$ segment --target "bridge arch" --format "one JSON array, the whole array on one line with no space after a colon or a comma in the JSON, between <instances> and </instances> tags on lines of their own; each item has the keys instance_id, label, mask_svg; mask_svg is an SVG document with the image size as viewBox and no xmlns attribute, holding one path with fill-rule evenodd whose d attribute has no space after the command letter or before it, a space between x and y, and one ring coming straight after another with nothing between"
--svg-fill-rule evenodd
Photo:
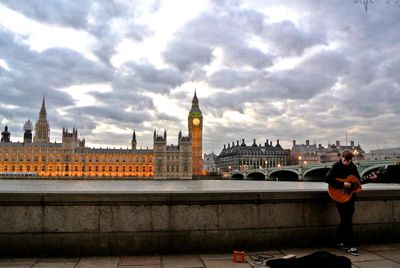
<instances>
[{"instance_id":1,"label":"bridge arch","mask_svg":"<svg viewBox=\"0 0 400 268\"><path fill-rule=\"evenodd\" d=\"M311 168L305 171L303 175L304 180L309 181L323 181L326 175L330 169L330 167L326 167L317 167Z\"/></svg>"},{"instance_id":2,"label":"bridge arch","mask_svg":"<svg viewBox=\"0 0 400 268\"><path fill-rule=\"evenodd\" d=\"M234 180L244 180L245 177L244 176L242 173L235 173L231 175L231 179Z\"/></svg>"},{"instance_id":3,"label":"bridge arch","mask_svg":"<svg viewBox=\"0 0 400 268\"><path fill-rule=\"evenodd\" d=\"M246 179L249 180L265 180L266 178L265 174L261 172L259 172L255 171L257 172L252 172L248 174Z\"/></svg>"},{"instance_id":4,"label":"bridge arch","mask_svg":"<svg viewBox=\"0 0 400 268\"><path fill-rule=\"evenodd\" d=\"M374 165L366 168L361 172L360 176L362 177L367 175L379 169L380 168L385 166L385 164L377 164L379 165Z\"/></svg>"},{"instance_id":5,"label":"bridge arch","mask_svg":"<svg viewBox=\"0 0 400 268\"><path fill-rule=\"evenodd\" d=\"M297 170L291 169L279 169L271 172L268 177L269 180L284 181L297 181L299 177L299 174Z\"/></svg>"}]
</instances>

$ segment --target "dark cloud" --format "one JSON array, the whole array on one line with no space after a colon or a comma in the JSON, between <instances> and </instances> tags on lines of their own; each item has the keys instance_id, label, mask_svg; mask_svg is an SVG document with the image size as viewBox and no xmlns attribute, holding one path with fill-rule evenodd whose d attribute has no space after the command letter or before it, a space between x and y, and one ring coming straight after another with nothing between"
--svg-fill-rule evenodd
<instances>
[{"instance_id":1,"label":"dark cloud","mask_svg":"<svg viewBox=\"0 0 400 268\"><path fill-rule=\"evenodd\" d=\"M0 67L0 121L8 121L13 134L22 136L21 126L29 116L34 123L39 112L42 96L45 94L52 135L58 135L62 126L78 126L80 133L89 142L103 144L129 144L131 134L114 134L113 128L142 131L145 137L137 137L151 146L152 133L147 133L148 127L167 128L173 139L181 127L185 134L187 112L183 115L159 113L150 96L156 93L171 98L189 110L194 88L186 88L198 86L197 93L204 116L204 151L219 151L223 144L245 138L247 144L257 137L257 143L279 139L284 146L290 147L293 139L303 142L307 139L324 144L340 139L344 142L345 133L369 150L380 140L389 139L399 134L398 118L400 113L400 77L397 72L400 67L400 36L397 29L399 8L382 1L371 4L367 12L358 4L336 0L315 2L290 0L285 2L273 0L267 2L230 0L211 2L212 7L192 18L174 32L173 39L165 41L164 51L153 51L162 56L165 64L153 63L149 59L126 62L117 68L111 63L119 44L126 40L135 43L144 42L156 32L139 21L141 12L158 12L164 7L159 0L146 5L139 1L80 1L75 3L66 1L7 1L1 4L41 23L86 32L94 39L89 52L99 60L90 60L78 52L63 47L51 48L38 52L29 47L29 37L10 32L0 25L0 58L8 68ZM97 105L76 107L76 100L62 89L85 84L106 84L112 88L109 92L94 92L85 93L95 99ZM279 21L269 8L270 3L297 14L296 19L285 18ZM239 116L222 123L222 116L235 113ZM108 132L100 133L99 126L110 126Z\"/></svg>"},{"instance_id":2,"label":"dark cloud","mask_svg":"<svg viewBox=\"0 0 400 268\"><path fill-rule=\"evenodd\" d=\"M191 69L196 67L200 68L204 65L206 65L210 63L213 57L212 54L212 49L206 45L196 42L184 40L185 41L176 41L170 44L169 47L163 54L166 61L176 67L182 71L187 71Z\"/></svg>"},{"instance_id":3,"label":"dark cloud","mask_svg":"<svg viewBox=\"0 0 400 268\"><path fill-rule=\"evenodd\" d=\"M274 50L277 54L286 56L295 55L301 55L305 49L318 45L326 44L326 38L323 32L316 32L308 33L297 27L293 22L289 21L284 21L276 23L272 23L265 26L265 29L262 35L264 41L270 44Z\"/></svg>"},{"instance_id":4,"label":"dark cloud","mask_svg":"<svg viewBox=\"0 0 400 268\"><path fill-rule=\"evenodd\" d=\"M91 1L87 0L77 1L77 2L65 0L48 0L44 5L43 1L37 0L19 1L7 0L3 0L2 3L12 9L23 14L31 19L46 23L75 28L79 29L81 28L85 28L87 24L89 11L91 6Z\"/></svg>"},{"instance_id":5,"label":"dark cloud","mask_svg":"<svg viewBox=\"0 0 400 268\"><path fill-rule=\"evenodd\" d=\"M217 48L222 49L224 64L228 66L249 66L258 69L272 65L273 56L263 52L251 44L251 40L252 34L261 33L263 25L263 15L255 11L241 11L229 10L217 8L214 13L205 13L187 24L183 29L176 34L174 41L170 43L168 48L164 54L166 61L173 64L182 70L187 70L188 67L195 68L201 68L212 60L212 52ZM200 62L202 65L195 64Z\"/></svg>"},{"instance_id":6,"label":"dark cloud","mask_svg":"<svg viewBox=\"0 0 400 268\"><path fill-rule=\"evenodd\" d=\"M156 69L153 65L145 64L139 64L132 62L128 62L122 67L124 70L124 74L120 74L116 76L113 82L113 87L117 90L124 89L129 90L133 90L136 92L142 92L147 91L154 92L167 93L173 88L183 83L183 79L182 74L175 69Z\"/></svg>"},{"instance_id":7,"label":"dark cloud","mask_svg":"<svg viewBox=\"0 0 400 268\"><path fill-rule=\"evenodd\" d=\"M254 71L241 71L230 69L222 69L209 76L208 82L212 87L223 88L229 90L239 87L244 87L251 84L260 74L260 72Z\"/></svg>"}]
</instances>

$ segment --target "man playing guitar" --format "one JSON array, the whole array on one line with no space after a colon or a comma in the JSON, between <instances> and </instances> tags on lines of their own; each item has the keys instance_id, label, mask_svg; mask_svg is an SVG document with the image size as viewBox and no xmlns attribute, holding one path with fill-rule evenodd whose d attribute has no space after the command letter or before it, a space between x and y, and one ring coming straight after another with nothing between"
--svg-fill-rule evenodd
<instances>
[{"instance_id":1,"label":"man playing guitar","mask_svg":"<svg viewBox=\"0 0 400 268\"><path fill-rule=\"evenodd\" d=\"M356 197L353 193L351 197L347 202L336 202L337 209L340 216L340 222L337 229L337 245L341 248L347 250L348 253L357 256L359 255L359 253L354 240L353 231L352 220L354 212L355 203ZM354 155L352 151L348 150L344 150L341 154L341 159L337 162L332 165L332 167L325 177L325 182L329 184L329 186L336 188L343 189L349 189L353 187L352 183L340 180L337 180L337 178L345 178L351 175L355 176L359 180L361 179L356 166L352 161Z\"/></svg>"}]
</instances>

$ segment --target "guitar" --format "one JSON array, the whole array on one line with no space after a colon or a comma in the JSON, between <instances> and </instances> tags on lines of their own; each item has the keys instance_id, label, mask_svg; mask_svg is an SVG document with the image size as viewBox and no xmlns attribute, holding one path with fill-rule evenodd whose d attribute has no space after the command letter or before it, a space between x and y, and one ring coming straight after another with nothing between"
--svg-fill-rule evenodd
<instances>
[{"instance_id":1,"label":"guitar","mask_svg":"<svg viewBox=\"0 0 400 268\"><path fill-rule=\"evenodd\" d=\"M353 194L354 193L363 191L362 190L362 186L360 185L367 183L368 180L375 180L379 177L377 176L385 173L387 169L387 165L383 166L385 167L381 167L377 170L363 177L359 180L358 179L355 175L350 175L343 179L341 178L336 178L335 180L342 182L347 182L351 183L352 186L349 188L336 188L332 186L328 185L328 191L329 195L335 202L344 203L350 200Z\"/></svg>"}]
</instances>

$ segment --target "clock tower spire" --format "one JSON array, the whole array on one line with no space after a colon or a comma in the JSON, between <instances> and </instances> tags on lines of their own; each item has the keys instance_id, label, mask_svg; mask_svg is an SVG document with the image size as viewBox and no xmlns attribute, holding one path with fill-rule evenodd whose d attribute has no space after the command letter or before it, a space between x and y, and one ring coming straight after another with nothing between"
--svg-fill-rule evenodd
<instances>
[{"instance_id":1,"label":"clock tower spire","mask_svg":"<svg viewBox=\"0 0 400 268\"><path fill-rule=\"evenodd\" d=\"M199 107L199 102L197 96L196 89L194 95L192 102L192 106L188 118L188 123L189 135L191 139L192 143L192 175L197 176L201 175L202 165L202 140L203 118L202 113Z\"/></svg>"}]
</instances>

